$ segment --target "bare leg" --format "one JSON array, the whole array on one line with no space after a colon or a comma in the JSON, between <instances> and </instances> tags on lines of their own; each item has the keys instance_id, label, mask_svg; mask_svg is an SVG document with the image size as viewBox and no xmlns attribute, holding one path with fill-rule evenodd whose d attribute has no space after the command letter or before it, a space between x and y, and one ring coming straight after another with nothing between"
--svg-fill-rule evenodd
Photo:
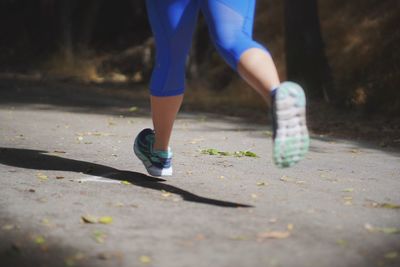
<instances>
[{"instance_id":1,"label":"bare leg","mask_svg":"<svg viewBox=\"0 0 400 267\"><path fill-rule=\"evenodd\" d=\"M278 75L275 65L269 53L261 49L257 48L250 48L241 55L240 60L238 64L238 71L241 77L264 98L265 101L270 104L270 93L273 89L278 87L280 85L280 81Z\"/></svg>"},{"instance_id":2,"label":"bare leg","mask_svg":"<svg viewBox=\"0 0 400 267\"><path fill-rule=\"evenodd\" d=\"M177 95L179 96L163 97L159 97L151 96L151 103L152 117L155 133L155 137L154 150L167 150L174 122L177 114L179 110L183 99L183 95Z\"/></svg>"}]
</instances>

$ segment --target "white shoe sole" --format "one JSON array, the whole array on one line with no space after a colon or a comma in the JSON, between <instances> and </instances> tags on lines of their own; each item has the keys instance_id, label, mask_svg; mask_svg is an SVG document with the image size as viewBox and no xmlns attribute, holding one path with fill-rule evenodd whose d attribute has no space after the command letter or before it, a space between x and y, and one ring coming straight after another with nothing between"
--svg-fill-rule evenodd
<instances>
[{"instance_id":1,"label":"white shoe sole","mask_svg":"<svg viewBox=\"0 0 400 267\"><path fill-rule=\"evenodd\" d=\"M281 84L276 93L275 101L276 123L277 123L276 136L274 142L273 155L275 164L279 167L283 168L292 166L301 160L305 155L308 152L310 140L306 123L306 101L303 89L298 84L291 82L286 82Z\"/></svg>"}]
</instances>

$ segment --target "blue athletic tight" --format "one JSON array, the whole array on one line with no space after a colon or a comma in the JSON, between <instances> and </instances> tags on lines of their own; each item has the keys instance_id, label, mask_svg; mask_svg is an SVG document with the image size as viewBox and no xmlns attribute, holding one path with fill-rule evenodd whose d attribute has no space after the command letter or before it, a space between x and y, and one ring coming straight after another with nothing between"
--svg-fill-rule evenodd
<instances>
[{"instance_id":1,"label":"blue athletic tight","mask_svg":"<svg viewBox=\"0 0 400 267\"><path fill-rule=\"evenodd\" d=\"M202 12L207 22L212 39L219 53L232 68L236 70L241 54L251 48L259 48L267 51L264 47L252 39L252 34L256 0L146 0L148 16L155 39L156 45L156 63L152 75L150 87L151 95L156 96L174 96L183 94L185 83L185 65L197 19L199 11Z\"/></svg>"}]
</instances>

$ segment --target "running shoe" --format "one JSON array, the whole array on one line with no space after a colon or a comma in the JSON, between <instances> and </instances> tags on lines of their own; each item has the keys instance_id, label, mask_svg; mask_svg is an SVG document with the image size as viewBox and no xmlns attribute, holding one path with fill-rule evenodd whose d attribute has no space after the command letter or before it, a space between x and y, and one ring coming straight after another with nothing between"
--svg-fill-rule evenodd
<instances>
[{"instance_id":1,"label":"running shoe","mask_svg":"<svg viewBox=\"0 0 400 267\"><path fill-rule=\"evenodd\" d=\"M148 128L141 131L136 138L134 144L134 152L137 157L141 160L145 167L148 173L153 176L172 176L172 166L171 162L172 158L172 153L170 149L166 151L161 151L153 150L153 144L155 140L155 135L153 130Z\"/></svg>"},{"instance_id":2,"label":"running shoe","mask_svg":"<svg viewBox=\"0 0 400 267\"><path fill-rule=\"evenodd\" d=\"M302 159L308 151L310 142L309 136L306 123L306 100L304 92L300 85L292 82L283 82L272 96L272 115L273 137L273 158L276 165L281 168L289 167L294 165Z\"/></svg>"}]
</instances>

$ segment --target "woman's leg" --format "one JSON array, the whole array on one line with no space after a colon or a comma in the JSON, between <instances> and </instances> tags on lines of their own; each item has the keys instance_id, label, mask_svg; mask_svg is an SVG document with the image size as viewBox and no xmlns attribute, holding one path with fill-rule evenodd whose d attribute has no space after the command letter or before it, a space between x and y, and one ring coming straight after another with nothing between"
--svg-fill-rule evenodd
<instances>
[{"instance_id":1,"label":"woman's leg","mask_svg":"<svg viewBox=\"0 0 400 267\"><path fill-rule=\"evenodd\" d=\"M155 39L156 45L156 63L153 72L150 86L151 96L151 107L153 122L155 133L155 142L153 146L155 150L167 150L174 122L182 102L185 83L185 66L186 60L191 44L192 37L196 22L199 8L199 4L198 0L147 0L147 7L149 19Z\"/></svg>"},{"instance_id":2,"label":"woman's leg","mask_svg":"<svg viewBox=\"0 0 400 267\"><path fill-rule=\"evenodd\" d=\"M239 75L269 103L271 91L279 86L280 82L275 65L267 49L252 39L255 5L255 0L238 1L232 0L203 0L202 5L202 11L206 17L213 40L218 50L223 57L232 68L238 71Z\"/></svg>"},{"instance_id":3,"label":"woman's leg","mask_svg":"<svg viewBox=\"0 0 400 267\"><path fill-rule=\"evenodd\" d=\"M238 63L237 70L240 76L253 88L258 92L269 105L271 104L271 91L277 88L280 84L280 80L274 63L269 53L263 50L256 48L250 48L242 54Z\"/></svg>"},{"instance_id":4,"label":"woman's leg","mask_svg":"<svg viewBox=\"0 0 400 267\"><path fill-rule=\"evenodd\" d=\"M151 105L152 119L155 132L155 141L153 146L153 150L164 151L168 150L171 135L174 122L177 114L179 110L183 99L183 95L177 95L179 96L161 97L151 96Z\"/></svg>"},{"instance_id":5,"label":"woman's leg","mask_svg":"<svg viewBox=\"0 0 400 267\"><path fill-rule=\"evenodd\" d=\"M234 69L269 103L272 108L272 119L274 147L273 148L273 158L278 167L289 167L296 163L303 158L309 147L309 138L306 125L305 112L305 98L303 90L299 85L290 82L280 84L275 65L268 51L262 46L252 39L252 35L255 6L255 0L238 1L236 0L202 0L201 4L201 8L206 18L212 38L219 52L229 65ZM275 94L270 94L276 89Z\"/></svg>"}]
</instances>

